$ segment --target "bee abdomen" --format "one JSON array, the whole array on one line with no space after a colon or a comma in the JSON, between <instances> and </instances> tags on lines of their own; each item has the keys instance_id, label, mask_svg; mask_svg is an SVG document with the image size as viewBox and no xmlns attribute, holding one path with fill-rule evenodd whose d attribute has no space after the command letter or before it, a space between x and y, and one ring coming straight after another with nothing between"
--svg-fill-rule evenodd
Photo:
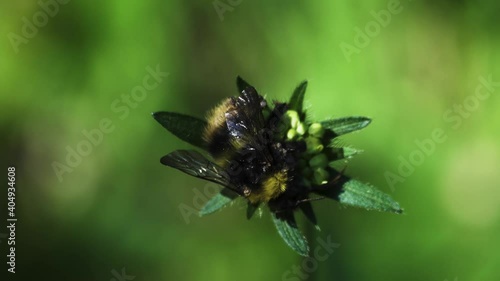
<instances>
[{"instance_id":1,"label":"bee abdomen","mask_svg":"<svg viewBox=\"0 0 500 281\"><path fill-rule=\"evenodd\" d=\"M225 115L227 111L235 109L230 98L228 98L208 113L206 118L207 120L207 125L203 133L203 138L206 143L206 147L209 152L216 160L229 151L231 145L229 132L227 127Z\"/></svg>"}]
</instances>

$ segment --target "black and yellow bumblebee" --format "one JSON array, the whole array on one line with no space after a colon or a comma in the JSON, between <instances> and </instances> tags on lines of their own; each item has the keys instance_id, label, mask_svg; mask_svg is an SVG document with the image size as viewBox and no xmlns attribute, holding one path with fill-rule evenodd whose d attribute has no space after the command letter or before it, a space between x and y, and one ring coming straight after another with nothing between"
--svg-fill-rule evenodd
<instances>
[{"instance_id":1,"label":"black and yellow bumblebee","mask_svg":"<svg viewBox=\"0 0 500 281\"><path fill-rule=\"evenodd\" d=\"M266 101L251 85L246 85L238 96L227 98L207 114L206 121L202 134L205 148L214 160L212 162L196 151L181 150L168 154L161 159L162 164L173 167L193 176L214 182L223 185L239 195L247 198L250 203L257 206L261 203L267 203L276 210L295 208L300 200L306 199L307 193L301 194L300 188L294 188L297 184L295 174L298 162L298 156L306 150L305 141L283 141L287 128L284 115L288 108L286 103L275 102L272 110Z\"/></svg>"}]
</instances>

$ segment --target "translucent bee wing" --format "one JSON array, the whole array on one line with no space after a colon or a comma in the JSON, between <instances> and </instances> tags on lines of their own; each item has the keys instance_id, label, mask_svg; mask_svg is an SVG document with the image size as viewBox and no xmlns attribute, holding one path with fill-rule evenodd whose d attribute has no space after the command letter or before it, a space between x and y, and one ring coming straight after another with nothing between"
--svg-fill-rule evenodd
<instances>
[{"instance_id":1,"label":"translucent bee wing","mask_svg":"<svg viewBox=\"0 0 500 281\"><path fill-rule=\"evenodd\" d=\"M226 123L230 135L238 141L241 140L255 138L261 129L265 127L264 117L262 113L262 107L264 100L256 91L253 87L247 87L238 97L232 98L234 109L225 113Z\"/></svg>"},{"instance_id":2,"label":"translucent bee wing","mask_svg":"<svg viewBox=\"0 0 500 281\"><path fill-rule=\"evenodd\" d=\"M229 174L216 164L207 159L199 153L193 150L177 150L161 158L160 162L165 165L179 170L189 175L207 180L227 187L235 191L230 182L230 178Z\"/></svg>"},{"instance_id":3,"label":"translucent bee wing","mask_svg":"<svg viewBox=\"0 0 500 281\"><path fill-rule=\"evenodd\" d=\"M248 135L249 128L249 124L246 122L242 121L241 114L236 110L225 112L226 122L230 136L235 139L239 140L245 138L246 135Z\"/></svg>"}]
</instances>

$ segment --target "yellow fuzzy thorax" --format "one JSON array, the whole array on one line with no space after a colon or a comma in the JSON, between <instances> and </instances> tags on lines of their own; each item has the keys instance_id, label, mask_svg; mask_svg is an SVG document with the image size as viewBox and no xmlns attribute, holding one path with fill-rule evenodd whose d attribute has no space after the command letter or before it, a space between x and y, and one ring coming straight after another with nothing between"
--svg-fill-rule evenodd
<instances>
[{"instance_id":1,"label":"yellow fuzzy thorax","mask_svg":"<svg viewBox=\"0 0 500 281\"><path fill-rule=\"evenodd\" d=\"M287 187L288 174L286 170L282 170L264 179L262 182L261 188L255 190L247 197L249 201L253 204L264 202L268 202L273 199L277 197L281 194L286 191Z\"/></svg>"}]
</instances>

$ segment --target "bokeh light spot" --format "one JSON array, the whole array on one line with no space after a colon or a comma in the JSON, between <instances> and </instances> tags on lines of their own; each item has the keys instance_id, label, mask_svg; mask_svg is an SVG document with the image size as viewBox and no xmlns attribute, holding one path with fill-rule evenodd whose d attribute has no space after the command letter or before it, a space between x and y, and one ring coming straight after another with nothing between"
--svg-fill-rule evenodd
<instances>
[{"instance_id":1,"label":"bokeh light spot","mask_svg":"<svg viewBox=\"0 0 500 281\"><path fill-rule=\"evenodd\" d=\"M500 163L498 147L491 141L482 140L476 142L471 145L467 144L457 151L450 157L448 165L444 170L443 187L443 203L446 209L454 219L469 226L482 227L487 227L496 222L500 216L500 174L498 170Z\"/></svg>"}]
</instances>

